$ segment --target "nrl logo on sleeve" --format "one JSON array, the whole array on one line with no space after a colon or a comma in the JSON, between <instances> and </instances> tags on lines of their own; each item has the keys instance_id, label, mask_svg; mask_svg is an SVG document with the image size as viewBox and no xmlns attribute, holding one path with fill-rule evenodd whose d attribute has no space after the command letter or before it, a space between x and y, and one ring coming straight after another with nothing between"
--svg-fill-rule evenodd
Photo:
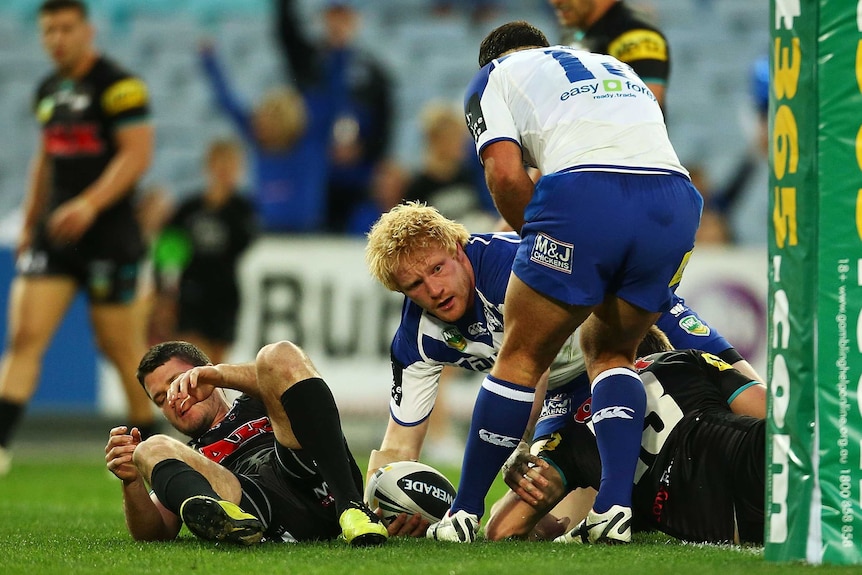
<instances>
[{"instance_id":1,"label":"nrl logo on sleeve","mask_svg":"<svg viewBox=\"0 0 862 575\"><path fill-rule=\"evenodd\" d=\"M467 346L467 342L463 335L454 327L449 327L444 330L442 335L443 335L445 342L448 346L463 352Z\"/></svg>"},{"instance_id":2,"label":"nrl logo on sleeve","mask_svg":"<svg viewBox=\"0 0 862 575\"><path fill-rule=\"evenodd\" d=\"M540 232L536 237L533 248L531 252L530 259L537 263L564 273L571 274L572 270L573 245L571 244L559 241Z\"/></svg>"},{"instance_id":3,"label":"nrl logo on sleeve","mask_svg":"<svg viewBox=\"0 0 862 575\"><path fill-rule=\"evenodd\" d=\"M679 322L680 327L689 334L697 336L708 336L711 332L709 327L701 322L701 320L697 317L692 315L682 318Z\"/></svg>"}]
</instances>

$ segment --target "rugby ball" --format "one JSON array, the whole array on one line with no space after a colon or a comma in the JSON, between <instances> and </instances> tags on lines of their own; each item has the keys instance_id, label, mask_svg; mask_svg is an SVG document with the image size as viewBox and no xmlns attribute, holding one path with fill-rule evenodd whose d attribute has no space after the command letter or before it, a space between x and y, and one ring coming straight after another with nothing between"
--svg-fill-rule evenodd
<instances>
[{"instance_id":1,"label":"rugby ball","mask_svg":"<svg viewBox=\"0 0 862 575\"><path fill-rule=\"evenodd\" d=\"M367 484L365 492L365 501L373 509L380 507L382 514L382 519L387 524L401 513L411 515L420 514L431 523L441 520L450 507L457 491L448 479L436 469L428 465L413 461L401 461L388 464L378 469Z\"/></svg>"}]
</instances>

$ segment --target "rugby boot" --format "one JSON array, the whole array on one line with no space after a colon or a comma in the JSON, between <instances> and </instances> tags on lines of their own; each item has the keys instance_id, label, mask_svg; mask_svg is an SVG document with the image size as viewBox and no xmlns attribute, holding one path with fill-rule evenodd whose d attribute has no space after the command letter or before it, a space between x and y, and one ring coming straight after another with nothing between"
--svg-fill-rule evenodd
<instances>
[{"instance_id":1,"label":"rugby boot","mask_svg":"<svg viewBox=\"0 0 862 575\"><path fill-rule=\"evenodd\" d=\"M465 543L472 543L476 538L479 528L479 520L477 516L464 510L460 510L452 514L450 509L446 514L441 521L433 524L429 527L426 533L426 538L442 541Z\"/></svg>"},{"instance_id":2,"label":"rugby boot","mask_svg":"<svg viewBox=\"0 0 862 575\"><path fill-rule=\"evenodd\" d=\"M345 540L352 546L372 546L384 544L388 538L388 531L381 519L368 508L363 502L350 502L339 518L339 523Z\"/></svg>"},{"instance_id":3,"label":"rugby boot","mask_svg":"<svg viewBox=\"0 0 862 575\"><path fill-rule=\"evenodd\" d=\"M223 541L245 545L252 545L260 542L263 536L264 527L260 520L254 516L245 512L238 506L233 503L202 495L187 498L183 503L180 510L180 516L191 532L201 539L216 541Z\"/></svg>"},{"instance_id":4,"label":"rugby boot","mask_svg":"<svg viewBox=\"0 0 862 575\"><path fill-rule=\"evenodd\" d=\"M590 510L585 518L574 528L553 540L558 543L595 544L623 544L631 542L631 530L632 512L630 508L614 505L607 511L600 514Z\"/></svg>"}]
</instances>

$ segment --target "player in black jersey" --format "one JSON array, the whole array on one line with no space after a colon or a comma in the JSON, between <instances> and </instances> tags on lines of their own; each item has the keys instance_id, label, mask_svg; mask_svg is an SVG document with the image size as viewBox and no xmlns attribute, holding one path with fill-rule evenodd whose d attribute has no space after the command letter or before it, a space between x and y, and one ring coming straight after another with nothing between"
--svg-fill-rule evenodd
<instances>
[{"instance_id":1,"label":"player in black jersey","mask_svg":"<svg viewBox=\"0 0 862 575\"><path fill-rule=\"evenodd\" d=\"M694 350L669 351L644 356L635 363L647 391L647 410L640 458L633 494L633 528L655 529L684 540L702 542L743 542L762 543L764 524L765 433L765 388L712 354ZM560 543L582 543L578 528L561 535L568 526L580 520L578 516L564 518L546 515L568 492L578 488L598 487L601 475L601 465L592 427L589 399L563 430L536 441L532 449L539 457L524 455L507 469L506 480L512 488L496 506L485 530L489 540L513 537L555 538ZM529 460L535 467L525 467Z\"/></svg>"},{"instance_id":2,"label":"player in black jersey","mask_svg":"<svg viewBox=\"0 0 862 575\"><path fill-rule=\"evenodd\" d=\"M651 90L662 106L670 71L670 53L665 36L650 20L645 14L619 0L548 0L555 10L559 23L574 33L574 37L568 40L574 46L579 46L589 51L608 54L630 65Z\"/></svg>"},{"instance_id":3,"label":"player in black jersey","mask_svg":"<svg viewBox=\"0 0 862 575\"><path fill-rule=\"evenodd\" d=\"M7 348L0 364L0 475L8 465L7 445L37 385L41 361L47 347L79 288L86 289L98 347L117 368L127 397L129 420L148 433L154 421L153 409L135 379L135 364L145 349L143 325L135 301L139 261L145 251L131 201L135 185L149 165L153 151L153 129L149 121L147 88L143 82L97 52L85 4L79 0L46 0L39 9L39 24L44 47L56 69L40 83L33 108L42 130L40 144L32 162L30 183L25 200L23 229L16 249L18 274L11 287Z\"/></svg>"},{"instance_id":4,"label":"player in black jersey","mask_svg":"<svg viewBox=\"0 0 862 575\"><path fill-rule=\"evenodd\" d=\"M154 345L140 361L138 380L174 428L192 439L187 445L165 435L155 435L143 442L137 428L119 427L112 429L105 451L108 469L122 480L127 528L135 540L168 540L176 537L183 522L200 538L253 545L262 539L288 542L332 539L341 534L352 545L374 545L386 542L387 529L362 501L362 477L342 433L339 415L330 390L301 348L287 341L264 346L253 363L212 365L204 354L191 343L174 341ZM230 406L222 390L231 388L243 394Z\"/></svg>"}]
</instances>

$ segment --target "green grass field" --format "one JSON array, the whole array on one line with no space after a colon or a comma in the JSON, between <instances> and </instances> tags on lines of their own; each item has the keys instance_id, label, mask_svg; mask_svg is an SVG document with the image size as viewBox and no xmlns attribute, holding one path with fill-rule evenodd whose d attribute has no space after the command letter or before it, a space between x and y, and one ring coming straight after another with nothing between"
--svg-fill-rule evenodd
<instances>
[{"instance_id":1,"label":"green grass field","mask_svg":"<svg viewBox=\"0 0 862 575\"><path fill-rule=\"evenodd\" d=\"M378 549L351 549L342 541L320 544L284 545L269 544L251 548L220 546L198 540L184 529L177 541L169 543L135 543L125 531L118 481L104 469L98 448L75 453L17 454L13 471L0 480L0 575L80 574L179 574L194 573L220 575L282 573L380 575L414 573L424 575L541 573L629 573L646 574L691 573L704 574L817 573L859 573L859 567L819 567L766 563L759 547L707 546L684 544L657 534L637 535L633 545L622 547L578 547L544 543L508 542L497 543L481 542L471 545L443 544L421 539L397 539ZM455 471L446 468L445 473L454 479ZM491 496L501 493L499 483Z\"/></svg>"}]
</instances>

